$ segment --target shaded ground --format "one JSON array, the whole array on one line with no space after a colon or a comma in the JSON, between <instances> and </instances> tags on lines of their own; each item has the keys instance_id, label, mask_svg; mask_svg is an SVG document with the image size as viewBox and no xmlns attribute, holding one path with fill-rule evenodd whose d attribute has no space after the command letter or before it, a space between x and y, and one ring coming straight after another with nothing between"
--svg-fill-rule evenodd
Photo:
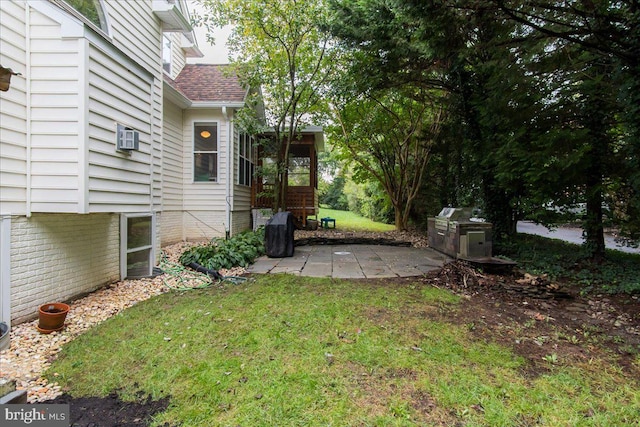
<instances>
[{"instance_id":1,"label":"shaded ground","mask_svg":"<svg viewBox=\"0 0 640 427\"><path fill-rule=\"evenodd\" d=\"M465 327L478 339L499 343L511 349L526 360L525 374L534 377L546 373L556 364L577 366L582 369L588 369L590 358L610 360L626 372L631 379L640 377L640 296L615 296L603 295L581 296L577 290L560 283L551 283L543 277L524 276L516 271L497 274L480 273L464 262L454 262L423 277L369 280L372 286L401 286L418 281L427 285L450 289L464 297L460 306L447 306L436 312L423 313ZM123 402L115 392L105 398L94 397L74 399L67 395L61 396L50 403L70 403L73 426L94 427L147 426L154 414L163 411L169 403L169 398L153 401L143 396L136 402ZM428 395L417 395L411 400L424 412L431 412L433 405ZM397 391L382 388L377 391L380 395ZM389 372L390 376L409 375L402 372Z\"/></svg>"},{"instance_id":2,"label":"shaded ground","mask_svg":"<svg viewBox=\"0 0 640 427\"><path fill-rule=\"evenodd\" d=\"M552 283L544 277L524 276L516 272L505 274L482 274L463 262L458 261L447 265L442 269L427 276L421 281L440 287L448 288L465 296L465 302L457 309L443 314L444 320L465 326L480 339L500 343L528 360L530 374L539 374L548 370L553 363L568 364L586 362L592 357L602 357L617 363L630 374L630 378L640 378L640 295L597 295L581 296L578 290L559 283Z\"/></svg>"}]
</instances>

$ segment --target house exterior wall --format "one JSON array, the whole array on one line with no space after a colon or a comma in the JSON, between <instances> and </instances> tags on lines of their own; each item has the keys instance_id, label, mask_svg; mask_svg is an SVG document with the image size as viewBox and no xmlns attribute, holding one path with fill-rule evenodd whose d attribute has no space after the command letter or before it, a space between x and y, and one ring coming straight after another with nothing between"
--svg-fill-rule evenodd
<instances>
[{"instance_id":1,"label":"house exterior wall","mask_svg":"<svg viewBox=\"0 0 640 427\"><path fill-rule=\"evenodd\" d=\"M184 211L182 215L183 228L186 241L207 241L217 237L225 237L226 229L225 230L226 219L225 210L202 210Z\"/></svg>"},{"instance_id":2,"label":"house exterior wall","mask_svg":"<svg viewBox=\"0 0 640 427\"><path fill-rule=\"evenodd\" d=\"M0 93L0 214L8 230L0 235L4 270L10 270L0 287L10 287L11 320L16 323L34 316L39 304L53 300L67 300L118 279L120 274L120 213L156 213L156 259L163 237L162 230L171 230L175 221L182 223L182 211L162 215L163 181L163 82L161 54L162 24L153 12L151 1L119 2L101 1L108 18L108 35L92 29L76 17L46 0L0 1L0 64L22 74L12 77L10 91ZM116 150L116 127L118 123L139 131L140 149L131 153ZM176 42L178 63L184 63L184 53Z\"/></svg>"},{"instance_id":3,"label":"house exterior wall","mask_svg":"<svg viewBox=\"0 0 640 427\"><path fill-rule=\"evenodd\" d=\"M80 210L79 201L81 197L80 160L82 154L79 139L83 131L79 118L84 104L80 101L82 76L81 67L85 62L85 54L86 44L84 39L74 38L62 39L62 25L43 13L29 7L27 11L28 21L28 82L29 99L28 146L30 153L29 157L28 212L76 212Z\"/></svg>"},{"instance_id":4,"label":"house exterior wall","mask_svg":"<svg viewBox=\"0 0 640 427\"><path fill-rule=\"evenodd\" d=\"M0 92L0 214L25 214L27 202L27 108L26 61L25 9L24 4L9 2L0 2L0 64L22 74L11 78L11 84L9 92Z\"/></svg>"},{"instance_id":5,"label":"house exterior wall","mask_svg":"<svg viewBox=\"0 0 640 427\"><path fill-rule=\"evenodd\" d=\"M163 146L162 169L163 173L162 194L163 210L160 223L161 229L161 240L163 245L177 242L184 239L182 219L184 182L183 181L183 110L167 100L164 104L163 125Z\"/></svg>"},{"instance_id":6,"label":"house exterior wall","mask_svg":"<svg viewBox=\"0 0 640 427\"><path fill-rule=\"evenodd\" d=\"M119 63L118 58L111 57L92 45L89 49L88 116L88 207L90 212L133 212L148 211L152 209L153 199L154 175L159 172L154 170L155 157L161 155L155 151L160 150L161 142L153 140L159 136L152 132L155 103L162 103L154 95L154 77L144 72L130 72L124 64ZM116 124L122 124L139 132L139 149L128 152L116 150Z\"/></svg>"},{"instance_id":7,"label":"house exterior wall","mask_svg":"<svg viewBox=\"0 0 640 427\"><path fill-rule=\"evenodd\" d=\"M226 197L228 141L227 133L228 129L227 120L223 117L221 108L214 109L197 109L185 110L183 124L183 162L182 179L183 183L184 235L187 240L200 240L204 238L224 237L229 227L226 215ZM218 182L194 182L193 175L193 131L194 123L215 122L218 126Z\"/></svg>"},{"instance_id":8,"label":"house exterior wall","mask_svg":"<svg viewBox=\"0 0 640 427\"><path fill-rule=\"evenodd\" d=\"M7 94L3 94L2 183L3 212L14 214L29 214L33 212L70 213L147 211L161 208L162 174L161 170L162 108L161 36L160 23L153 15L150 2L104 2L110 21L110 40L89 30L78 20L49 2L2 2L2 65L14 68L24 76L14 76L14 86ZM140 132L140 151L128 152L116 151L116 126L119 122Z\"/></svg>"},{"instance_id":9,"label":"house exterior wall","mask_svg":"<svg viewBox=\"0 0 640 427\"><path fill-rule=\"evenodd\" d=\"M236 125L234 128L234 161L233 194L233 207L232 234L236 234L251 229L251 187L239 184L239 163L240 159L239 134L240 130Z\"/></svg>"},{"instance_id":10,"label":"house exterior wall","mask_svg":"<svg viewBox=\"0 0 640 427\"><path fill-rule=\"evenodd\" d=\"M163 150L163 190L162 245L183 240L195 241L208 240L215 237L224 237L228 231L233 235L250 228L250 187L238 185L238 139L231 113L225 119L221 108L197 109L184 109L165 100L163 119L164 123ZM218 182L193 182L193 128L195 123L216 123L218 127ZM227 135L229 128L234 135L232 140L234 146L230 160ZM227 172L229 159L234 171L227 187ZM227 200L231 225L227 215ZM240 203L236 202L239 195Z\"/></svg>"},{"instance_id":11,"label":"house exterior wall","mask_svg":"<svg viewBox=\"0 0 640 427\"><path fill-rule=\"evenodd\" d=\"M11 244L11 292L12 320L17 323L35 317L38 306L51 301L64 301L81 294L95 290L107 283L119 279L119 214L94 214L86 215L64 214L35 214L30 218L19 216L12 218Z\"/></svg>"},{"instance_id":12,"label":"house exterior wall","mask_svg":"<svg viewBox=\"0 0 640 427\"><path fill-rule=\"evenodd\" d=\"M182 241L186 240L183 231L183 211L163 211L159 218L159 228L160 232L159 241L161 246L165 246Z\"/></svg>"}]
</instances>

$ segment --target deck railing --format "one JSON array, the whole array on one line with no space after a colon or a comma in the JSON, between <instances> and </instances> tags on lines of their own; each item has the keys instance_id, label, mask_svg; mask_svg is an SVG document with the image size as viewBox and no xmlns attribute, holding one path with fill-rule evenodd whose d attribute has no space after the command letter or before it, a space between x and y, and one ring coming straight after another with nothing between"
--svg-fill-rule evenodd
<instances>
[{"instance_id":1,"label":"deck railing","mask_svg":"<svg viewBox=\"0 0 640 427\"><path fill-rule=\"evenodd\" d=\"M290 186L287 190L287 210L291 212L299 220L305 225L308 216L318 215L318 191L313 187ZM263 185L263 189L261 193L256 192L255 187L252 188L252 208L272 208L273 204L273 185Z\"/></svg>"}]
</instances>

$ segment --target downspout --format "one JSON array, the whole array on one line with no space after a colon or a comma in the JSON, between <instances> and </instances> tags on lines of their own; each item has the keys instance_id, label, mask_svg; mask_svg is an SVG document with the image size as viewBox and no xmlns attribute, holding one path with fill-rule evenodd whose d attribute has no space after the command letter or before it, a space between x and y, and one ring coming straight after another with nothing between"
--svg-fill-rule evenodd
<instances>
[{"instance_id":1,"label":"downspout","mask_svg":"<svg viewBox=\"0 0 640 427\"><path fill-rule=\"evenodd\" d=\"M223 105L222 110L222 114L225 121L227 132L227 155L226 176L225 183L226 187L225 196L225 211L226 217L225 234L225 238L229 238L232 230L231 209L231 204L233 199L232 190L233 169L232 167L233 151L234 145L232 124L228 114L227 107Z\"/></svg>"}]
</instances>

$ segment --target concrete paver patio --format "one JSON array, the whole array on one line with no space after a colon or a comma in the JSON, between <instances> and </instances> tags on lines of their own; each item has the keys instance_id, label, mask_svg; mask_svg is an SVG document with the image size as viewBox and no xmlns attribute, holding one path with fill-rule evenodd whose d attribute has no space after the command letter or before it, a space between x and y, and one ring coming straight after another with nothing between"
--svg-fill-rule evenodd
<instances>
[{"instance_id":1,"label":"concrete paver patio","mask_svg":"<svg viewBox=\"0 0 640 427\"><path fill-rule=\"evenodd\" d=\"M295 247L294 256L283 258L270 258L266 256L258 258L254 264L246 270L249 273L263 274L268 273L286 273L314 277L352 278L386 278L419 276L429 271L440 268L443 264L452 259L445 255L428 248L421 248L359 244L350 244L346 245L320 245Z\"/></svg>"}]
</instances>

